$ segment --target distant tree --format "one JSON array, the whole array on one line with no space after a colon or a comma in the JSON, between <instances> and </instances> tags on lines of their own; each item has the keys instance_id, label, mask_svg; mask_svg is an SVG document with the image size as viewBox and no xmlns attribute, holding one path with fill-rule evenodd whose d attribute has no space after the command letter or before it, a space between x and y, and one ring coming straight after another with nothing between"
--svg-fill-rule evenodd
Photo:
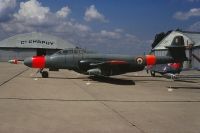
<instances>
[{"instance_id":1,"label":"distant tree","mask_svg":"<svg viewBox=\"0 0 200 133\"><path fill-rule=\"evenodd\" d=\"M169 30L169 31L165 33L165 37L169 35L172 31L173 30Z\"/></svg>"},{"instance_id":2,"label":"distant tree","mask_svg":"<svg viewBox=\"0 0 200 133\"><path fill-rule=\"evenodd\" d=\"M167 33L163 32L156 34L153 42L151 46L152 46L152 49L157 46L159 42L160 42L168 35L173 31L171 30L167 32L165 32Z\"/></svg>"},{"instance_id":3,"label":"distant tree","mask_svg":"<svg viewBox=\"0 0 200 133\"><path fill-rule=\"evenodd\" d=\"M153 42L151 46L152 46L152 50L165 36L165 33L163 32L160 33L155 35L154 41Z\"/></svg>"}]
</instances>

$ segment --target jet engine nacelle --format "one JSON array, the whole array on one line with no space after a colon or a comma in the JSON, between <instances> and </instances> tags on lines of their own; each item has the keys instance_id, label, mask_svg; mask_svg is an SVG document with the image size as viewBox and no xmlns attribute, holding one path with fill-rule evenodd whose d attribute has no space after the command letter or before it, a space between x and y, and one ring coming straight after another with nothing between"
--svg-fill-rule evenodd
<instances>
[{"instance_id":1,"label":"jet engine nacelle","mask_svg":"<svg viewBox=\"0 0 200 133\"><path fill-rule=\"evenodd\" d=\"M101 70L98 68L94 68L96 69L91 69L86 72L90 75L102 75Z\"/></svg>"},{"instance_id":2,"label":"jet engine nacelle","mask_svg":"<svg viewBox=\"0 0 200 133\"><path fill-rule=\"evenodd\" d=\"M88 60L81 60L78 64L79 69L83 71L85 71L96 68L96 65L92 65L94 64L98 63L97 64L100 62Z\"/></svg>"}]
</instances>

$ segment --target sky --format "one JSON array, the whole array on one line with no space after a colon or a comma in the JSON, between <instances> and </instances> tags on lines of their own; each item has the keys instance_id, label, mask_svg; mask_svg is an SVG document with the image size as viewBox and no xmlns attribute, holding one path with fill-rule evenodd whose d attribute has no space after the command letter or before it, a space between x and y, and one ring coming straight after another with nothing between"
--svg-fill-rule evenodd
<instances>
[{"instance_id":1,"label":"sky","mask_svg":"<svg viewBox=\"0 0 200 133\"><path fill-rule=\"evenodd\" d=\"M134 55L148 53L150 50L152 41L153 41L156 34L162 32L166 32L170 30L175 30L178 28L185 31L200 31L200 0L0 0L0 40L19 34L33 32L41 32L57 36L76 45L77 46L98 52L103 53L126 54L132 54Z\"/></svg>"}]
</instances>

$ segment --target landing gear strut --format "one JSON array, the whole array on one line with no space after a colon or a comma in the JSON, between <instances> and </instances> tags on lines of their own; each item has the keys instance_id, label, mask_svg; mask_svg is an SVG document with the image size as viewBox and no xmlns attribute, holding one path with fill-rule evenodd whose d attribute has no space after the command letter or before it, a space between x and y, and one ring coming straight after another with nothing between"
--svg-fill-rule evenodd
<instances>
[{"instance_id":1,"label":"landing gear strut","mask_svg":"<svg viewBox=\"0 0 200 133\"><path fill-rule=\"evenodd\" d=\"M48 72L47 71L43 71L43 69L40 69L39 71L42 76L42 78L48 78L49 76Z\"/></svg>"},{"instance_id":2,"label":"landing gear strut","mask_svg":"<svg viewBox=\"0 0 200 133\"><path fill-rule=\"evenodd\" d=\"M152 77L155 77L155 71L150 71Z\"/></svg>"}]
</instances>

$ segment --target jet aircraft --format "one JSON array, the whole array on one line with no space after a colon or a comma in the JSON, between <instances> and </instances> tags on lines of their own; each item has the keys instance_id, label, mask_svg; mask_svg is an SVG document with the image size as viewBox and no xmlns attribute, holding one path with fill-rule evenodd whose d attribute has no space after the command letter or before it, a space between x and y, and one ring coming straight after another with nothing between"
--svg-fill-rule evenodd
<instances>
[{"instance_id":1,"label":"jet aircraft","mask_svg":"<svg viewBox=\"0 0 200 133\"><path fill-rule=\"evenodd\" d=\"M49 69L49 71L57 71L60 69L66 69L73 70L79 73L88 75L97 76L101 76L106 77L116 75L124 74L130 72L135 72L144 70L147 65L163 64L170 63L179 62L181 63L187 59L185 52L184 41L182 36L176 36L173 40L171 45L167 47L168 51L168 52L167 56L144 55L142 56L121 55L109 54L102 54L88 53L86 52L82 49L67 49L59 51L56 53L52 55L48 56L37 56L29 57L24 60L24 64L29 67L34 68L38 68L43 78L48 78L49 75L47 71L44 71L45 68Z\"/></svg>"}]
</instances>

